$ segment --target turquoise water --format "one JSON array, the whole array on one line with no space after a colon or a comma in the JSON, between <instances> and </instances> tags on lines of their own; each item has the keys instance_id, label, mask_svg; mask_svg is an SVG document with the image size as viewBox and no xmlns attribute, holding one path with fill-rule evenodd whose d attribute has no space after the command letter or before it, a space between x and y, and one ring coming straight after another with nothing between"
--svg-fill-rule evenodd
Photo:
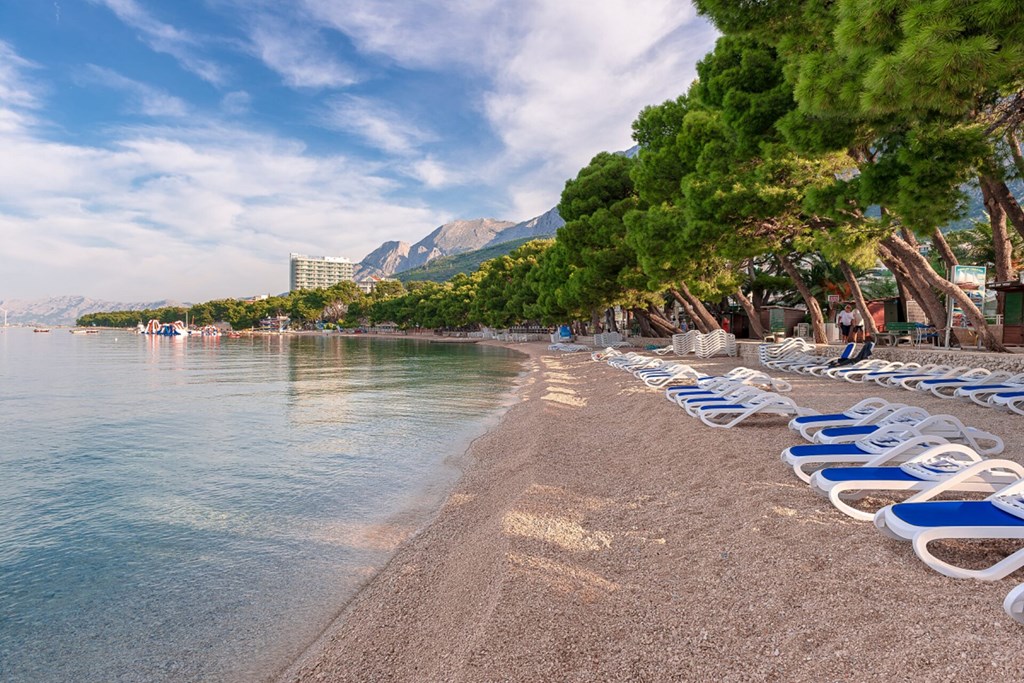
<instances>
[{"instance_id":1,"label":"turquoise water","mask_svg":"<svg viewBox=\"0 0 1024 683\"><path fill-rule=\"evenodd\" d=\"M111 331L90 335L10 329L0 334L0 681L268 681L317 637L365 580L387 560L396 539L423 523L458 474L453 461L506 405L521 357L502 348L332 336L261 337L236 339L158 339Z\"/></svg>"}]
</instances>

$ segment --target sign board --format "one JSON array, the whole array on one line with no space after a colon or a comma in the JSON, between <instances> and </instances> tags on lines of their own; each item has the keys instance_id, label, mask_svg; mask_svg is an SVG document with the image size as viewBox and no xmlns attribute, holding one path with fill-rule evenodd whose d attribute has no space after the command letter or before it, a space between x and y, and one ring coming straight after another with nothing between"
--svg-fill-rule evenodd
<instances>
[{"instance_id":1,"label":"sign board","mask_svg":"<svg viewBox=\"0 0 1024 683\"><path fill-rule=\"evenodd\" d=\"M979 310L984 310L987 268L983 266L973 266L957 265L953 267L951 280L967 295ZM950 326L965 328L971 326L969 320L960 307L951 300Z\"/></svg>"},{"instance_id":2,"label":"sign board","mask_svg":"<svg viewBox=\"0 0 1024 683\"><path fill-rule=\"evenodd\" d=\"M827 302L830 304L839 303L841 300L841 295L831 294L827 296Z\"/></svg>"},{"instance_id":3,"label":"sign board","mask_svg":"<svg viewBox=\"0 0 1024 683\"><path fill-rule=\"evenodd\" d=\"M769 329L773 332L779 331L784 333L786 332L785 317L785 313L783 309L779 308L769 308Z\"/></svg>"}]
</instances>

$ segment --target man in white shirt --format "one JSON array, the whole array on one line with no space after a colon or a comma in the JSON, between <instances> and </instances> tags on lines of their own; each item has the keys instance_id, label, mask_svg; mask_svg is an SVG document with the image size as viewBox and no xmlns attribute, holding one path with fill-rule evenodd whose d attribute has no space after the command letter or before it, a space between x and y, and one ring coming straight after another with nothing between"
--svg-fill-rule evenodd
<instances>
[{"instance_id":1,"label":"man in white shirt","mask_svg":"<svg viewBox=\"0 0 1024 683\"><path fill-rule=\"evenodd\" d=\"M859 309L855 308L852 310L853 315L850 341L858 342L864 339L864 321Z\"/></svg>"},{"instance_id":2,"label":"man in white shirt","mask_svg":"<svg viewBox=\"0 0 1024 683\"><path fill-rule=\"evenodd\" d=\"M848 342L852 341L852 328L854 320L854 316L850 305L846 305L844 309L837 315L837 321L840 327L842 337L844 341Z\"/></svg>"}]
</instances>

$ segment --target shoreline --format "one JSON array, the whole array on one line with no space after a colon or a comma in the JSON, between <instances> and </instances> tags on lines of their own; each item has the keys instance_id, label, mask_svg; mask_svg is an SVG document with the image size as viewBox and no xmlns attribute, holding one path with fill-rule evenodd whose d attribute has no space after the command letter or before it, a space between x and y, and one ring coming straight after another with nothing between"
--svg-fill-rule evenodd
<instances>
[{"instance_id":1,"label":"shoreline","mask_svg":"<svg viewBox=\"0 0 1024 683\"><path fill-rule=\"evenodd\" d=\"M575 680L844 680L856 671L861 679L997 680L1016 677L1015 655L1024 633L1000 611L1001 598L1020 578L989 583L957 581L928 570L905 545L885 540L873 527L849 520L813 494L778 461L778 452L796 442L780 417L729 430L708 429L628 375L582 355L548 352L545 344L486 343L529 353L512 402L496 423L461 455L462 473L437 512L399 548L383 568L354 595L331 626L276 681ZM1006 439L1006 456L1019 461L1024 439L1018 418L966 404L881 388L781 374L794 384L793 398L801 405L832 413L872 394L915 403L935 413L948 412ZM704 372L721 372L744 363L736 359L690 360Z\"/></svg>"}]
</instances>

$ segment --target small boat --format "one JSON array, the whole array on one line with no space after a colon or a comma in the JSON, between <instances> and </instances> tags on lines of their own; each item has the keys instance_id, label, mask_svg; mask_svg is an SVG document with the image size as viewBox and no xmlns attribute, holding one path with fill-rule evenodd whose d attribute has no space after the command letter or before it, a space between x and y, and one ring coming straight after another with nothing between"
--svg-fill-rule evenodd
<instances>
[{"instance_id":1,"label":"small boat","mask_svg":"<svg viewBox=\"0 0 1024 683\"><path fill-rule=\"evenodd\" d=\"M72 329L68 332L75 335L87 334L88 332L87 330L81 329Z\"/></svg>"},{"instance_id":2,"label":"small boat","mask_svg":"<svg viewBox=\"0 0 1024 683\"><path fill-rule=\"evenodd\" d=\"M49 333L51 329L45 328L36 328L32 331L35 333Z\"/></svg>"},{"instance_id":3,"label":"small boat","mask_svg":"<svg viewBox=\"0 0 1024 683\"><path fill-rule=\"evenodd\" d=\"M212 325L208 325L203 327L199 330L199 334L203 337L220 337L221 333L219 329Z\"/></svg>"}]
</instances>

